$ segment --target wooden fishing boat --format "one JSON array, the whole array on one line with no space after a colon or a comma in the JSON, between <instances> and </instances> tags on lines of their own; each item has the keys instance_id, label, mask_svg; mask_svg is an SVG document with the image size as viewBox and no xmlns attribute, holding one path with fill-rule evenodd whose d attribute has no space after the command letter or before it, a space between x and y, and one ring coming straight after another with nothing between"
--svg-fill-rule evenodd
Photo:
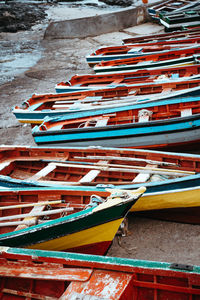
<instances>
[{"instance_id":1,"label":"wooden fishing boat","mask_svg":"<svg viewBox=\"0 0 200 300\"><path fill-rule=\"evenodd\" d=\"M176 30L183 27L182 26L192 25L197 26L199 26L200 24L200 16L199 12L200 10L200 6L198 2L198 6L197 6L191 10L192 9L182 11L178 13L177 12L168 14L163 14L161 13L159 14L160 22L163 26L164 25L167 31L172 30Z\"/></svg>"},{"instance_id":2,"label":"wooden fishing boat","mask_svg":"<svg viewBox=\"0 0 200 300\"><path fill-rule=\"evenodd\" d=\"M164 100L141 104L130 105L113 108L91 111L84 113L75 113L68 116L62 116L55 118L46 118L42 124L33 128L32 133L36 144L40 145L63 146L104 146L109 145L113 147L128 147L139 148L166 149L168 150L173 149L180 150L183 145L191 146L194 151L193 146L200 145L200 98L195 96L192 100L187 98Z\"/></svg>"},{"instance_id":3,"label":"wooden fishing boat","mask_svg":"<svg viewBox=\"0 0 200 300\"><path fill-rule=\"evenodd\" d=\"M96 90L57 94L34 95L29 99L22 103L21 107L17 106L12 110L17 119L22 123L31 123L34 127L34 124L41 124L44 120L45 117L55 117L63 115L70 115L79 112L86 112L98 110L100 108L106 109L112 107L118 107L126 105L148 102L157 101L161 99L169 99L181 97L191 97L200 95L200 81L198 78L193 80L187 80L187 78L178 78L172 82L171 80L165 81L161 79L155 82L143 84L139 82L138 84L107 88Z\"/></svg>"},{"instance_id":4,"label":"wooden fishing boat","mask_svg":"<svg viewBox=\"0 0 200 300\"><path fill-rule=\"evenodd\" d=\"M180 30L176 32L171 32L158 34L146 35L141 35L134 37L123 39L123 44L127 44L142 43L146 43L154 41L157 41L166 40L178 38L191 37L196 34L199 33L200 29L200 27L196 27L187 29L184 30Z\"/></svg>"},{"instance_id":5,"label":"wooden fishing boat","mask_svg":"<svg viewBox=\"0 0 200 300\"><path fill-rule=\"evenodd\" d=\"M112 299L121 300L125 299L130 300L134 299L137 300L175 299L179 300L186 299L200 299L200 267L198 266L175 263L170 263L140 260L114 257L59 252L3 247L2 246L0 256L1 263L0 267L1 285L0 291L3 299L46 299L51 300L60 299Z\"/></svg>"},{"instance_id":6,"label":"wooden fishing boat","mask_svg":"<svg viewBox=\"0 0 200 300\"><path fill-rule=\"evenodd\" d=\"M134 189L144 186L148 189L132 208L131 211L138 212L146 212L155 217L157 211L157 217L161 219L167 218L176 221L180 221L188 223L200 223L199 217L200 173L200 155L163 152L150 150L94 147L82 148L63 148L12 146L5 146L0 148L1 163L0 168L1 201L9 203L9 199L22 199L31 194L30 201L43 201L48 193L49 199L69 201L70 194L72 203L87 204L91 193L106 198L105 189L109 188L126 189ZM15 197L11 192L13 188ZM180 214L181 209L185 210Z\"/></svg>"},{"instance_id":7,"label":"wooden fishing boat","mask_svg":"<svg viewBox=\"0 0 200 300\"><path fill-rule=\"evenodd\" d=\"M200 65L194 65L171 67L172 68L167 67L158 69L148 69L136 70L132 72L121 72L119 75L118 73L98 74L74 75L69 81L63 82L58 83L55 88L57 93L63 93L74 92L89 90L93 90L101 88L110 87L116 87L120 85L126 85L133 84L139 82L152 82L158 80L165 80L178 78L185 77L189 77L200 74Z\"/></svg>"},{"instance_id":8,"label":"wooden fishing boat","mask_svg":"<svg viewBox=\"0 0 200 300\"><path fill-rule=\"evenodd\" d=\"M1 197L0 208L0 246L7 246L29 248L34 249L66 251L86 253L99 254L104 255L107 251L113 239L125 217L130 209L141 195L145 192L146 188L142 187L134 191L118 190L110 190L110 196L104 199L94 194L90 196L90 202L86 205L80 203L75 203L70 199L70 191L63 193L55 193L54 196L50 193L45 194L45 199L41 200L44 193L39 194L35 194L30 191L26 193L21 192L19 196L14 192L10 195L6 197L8 201ZM64 194L71 201L58 200L54 200L56 195ZM75 197L81 198L89 196L90 192L82 193L77 192ZM71 197L73 200L73 191Z\"/></svg>"},{"instance_id":9,"label":"wooden fishing boat","mask_svg":"<svg viewBox=\"0 0 200 300\"><path fill-rule=\"evenodd\" d=\"M158 21L160 20L159 15L160 13L164 14L171 13L176 12L174 13L180 12L189 8L190 9L196 6L198 6L199 2L195 0L190 1L180 0L176 1L176 2L172 0L165 0L167 1L162 1L162 3L159 3L152 6L148 8L148 12L152 19L156 20L154 21Z\"/></svg>"},{"instance_id":10,"label":"wooden fishing boat","mask_svg":"<svg viewBox=\"0 0 200 300\"><path fill-rule=\"evenodd\" d=\"M94 66L102 61L110 61L119 59L123 59L139 57L145 55L150 55L154 54L167 53L168 51L186 49L190 47L194 47L194 45L198 46L200 41L200 35L195 36L197 37L172 40L154 42L146 44L130 44L117 46L103 47L98 49L90 55L86 56L86 60L90 66Z\"/></svg>"},{"instance_id":11,"label":"wooden fishing boat","mask_svg":"<svg viewBox=\"0 0 200 300\"><path fill-rule=\"evenodd\" d=\"M94 66L95 73L104 72L112 72L110 73L118 72L116 73L123 72L132 71L142 69L151 68L149 69L160 68L170 68L176 66L185 66L193 64L198 64L200 57L200 48L195 46L184 50L175 50L164 53L157 54L151 55L145 55L137 58L121 59L110 61L104 61Z\"/></svg>"}]
</instances>

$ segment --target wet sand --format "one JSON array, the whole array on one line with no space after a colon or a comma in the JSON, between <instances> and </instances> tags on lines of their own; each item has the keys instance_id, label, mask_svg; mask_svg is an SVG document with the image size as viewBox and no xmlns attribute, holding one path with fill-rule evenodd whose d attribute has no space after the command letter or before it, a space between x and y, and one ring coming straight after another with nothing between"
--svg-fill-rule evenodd
<instances>
[{"instance_id":1,"label":"wet sand","mask_svg":"<svg viewBox=\"0 0 200 300\"><path fill-rule=\"evenodd\" d=\"M0 34L1 42L16 43L22 38L32 40L33 47L37 52L39 59L36 64L30 68L23 69L23 63L21 66L21 72L15 76L14 80L4 82L0 87L0 144L34 145L31 133L31 129L29 125L23 125L19 123L12 114L12 107L19 104L30 97L33 93L45 93L54 92L55 84L64 80L68 80L72 75L79 74L93 73L86 63L85 56L99 47L112 44L115 45L120 44L122 39L137 34L150 34L154 32L161 32L163 28L159 25L147 23L136 27L129 28L123 31L106 34L97 37L81 39L68 39L47 41L42 39L44 33L45 23L43 26L37 25L30 32L26 32L14 34ZM127 237L122 237L120 245L116 238L112 246L109 251L108 255L142 259L191 264L199 264L200 232L200 226L196 225L182 224L135 217L132 214L129 218L129 233ZM28 43L24 43L28 48Z\"/></svg>"}]
</instances>

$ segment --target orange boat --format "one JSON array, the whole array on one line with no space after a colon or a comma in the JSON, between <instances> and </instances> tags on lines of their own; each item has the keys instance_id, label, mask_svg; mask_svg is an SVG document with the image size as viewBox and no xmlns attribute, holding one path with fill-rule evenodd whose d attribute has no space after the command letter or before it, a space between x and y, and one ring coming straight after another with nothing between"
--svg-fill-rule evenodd
<instances>
[{"instance_id":1,"label":"orange boat","mask_svg":"<svg viewBox=\"0 0 200 300\"><path fill-rule=\"evenodd\" d=\"M46 198L54 200L61 200L70 201L70 194L72 203L84 204L88 204L91 193L104 197L108 196L105 191L106 188L129 189L135 189L141 186L145 186L147 190L141 199L140 198L131 210L135 212L146 211L151 216L153 210L155 217L156 210L163 219L165 210L168 210L168 220L180 221L199 224L199 201L200 189L199 185L200 177L200 155L173 153L149 150L95 147L81 148L62 148L11 146L5 146L0 149L0 163L1 173L0 180L1 190L6 189L0 193L2 201L9 202L11 198L14 201L20 199L29 199L34 202L42 201ZM178 212L181 208L182 212Z\"/></svg>"},{"instance_id":2,"label":"orange boat","mask_svg":"<svg viewBox=\"0 0 200 300\"><path fill-rule=\"evenodd\" d=\"M178 97L190 97L199 95L200 87L200 80L196 74L195 78L191 78L185 77L172 80L159 80L154 82L138 83L123 86L99 88L98 90L83 91L77 92L54 94L34 95L20 106L22 107L17 106L12 110L18 120L23 123L40 124L43 122L45 117L57 117L65 114L65 116L80 112L84 113L90 111L94 111L100 108L105 108L118 107L126 105L131 105L163 99L170 99Z\"/></svg>"},{"instance_id":3,"label":"orange boat","mask_svg":"<svg viewBox=\"0 0 200 300\"><path fill-rule=\"evenodd\" d=\"M142 69L164 68L168 68L176 66L195 64L199 63L200 53L200 47L195 46L185 49L178 49L171 51L163 52L155 54L149 55L145 55L138 57L122 59L118 59L111 61L102 61L93 68L96 73L103 72L110 72L112 73L122 71L124 72Z\"/></svg>"},{"instance_id":4,"label":"orange boat","mask_svg":"<svg viewBox=\"0 0 200 300\"><path fill-rule=\"evenodd\" d=\"M154 53L154 52L158 54L163 52L172 51L178 49L182 49L196 45L200 44L200 35L198 34L191 38L187 38L163 41L154 42L148 43L134 44L130 44L118 46L114 46L104 47L98 49L91 54L86 56L87 61L90 66L94 65L102 61L110 61L118 59L132 58L145 55L150 55Z\"/></svg>"},{"instance_id":5,"label":"orange boat","mask_svg":"<svg viewBox=\"0 0 200 300\"><path fill-rule=\"evenodd\" d=\"M171 79L171 80L182 77L188 77L200 74L200 64L183 66L170 67L172 68L167 67L158 69L146 69L138 70L127 72L116 73L100 74L74 75L69 81L65 82L58 83L56 86L56 92L61 93L91 90L102 88L116 87L120 85L128 85L133 84L139 82L143 83L148 82L153 82L157 80L167 80Z\"/></svg>"},{"instance_id":6,"label":"orange boat","mask_svg":"<svg viewBox=\"0 0 200 300\"><path fill-rule=\"evenodd\" d=\"M183 30L175 32L157 34L147 35L143 35L129 38L123 39L123 44L129 44L140 43L144 43L155 41L160 41L174 39L179 38L190 37L194 36L199 33L200 33L200 27L194 27L196 28L192 28L189 30Z\"/></svg>"},{"instance_id":7,"label":"orange boat","mask_svg":"<svg viewBox=\"0 0 200 300\"><path fill-rule=\"evenodd\" d=\"M86 255L48 251L22 249L14 248L2 247L0 254L0 270L1 282L0 291L2 300L12 299L13 300L29 299L64 300L87 299L128 300L181 300L200 299L200 267L191 265L140 260L123 258Z\"/></svg>"}]
</instances>

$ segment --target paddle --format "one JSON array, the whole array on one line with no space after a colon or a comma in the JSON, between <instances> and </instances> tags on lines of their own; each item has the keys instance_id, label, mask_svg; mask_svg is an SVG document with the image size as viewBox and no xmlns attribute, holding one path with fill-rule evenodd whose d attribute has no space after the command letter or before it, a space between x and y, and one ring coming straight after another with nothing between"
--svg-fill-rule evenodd
<instances>
[{"instance_id":1,"label":"paddle","mask_svg":"<svg viewBox=\"0 0 200 300\"><path fill-rule=\"evenodd\" d=\"M82 168L89 169L94 169L103 171L116 172L138 173L142 171L144 173L152 173L156 174L167 175L182 176L195 175L195 172L179 170L168 169L150 168L134 166L122 165L108 165L104 167L103 165L99 165L94 163L91 163L91 167L90 165L83 165L66 163L51 163L57 166L64 167Z\"/></svg>"},{"instance_id":2,"label":"paddle","mask_svg":"<svg viewBox=\"0 0 200 300\"><path fill-rule=\"evenodd\" d=\"M177 166L177 164L168 162L161 161L157 161L153 160L140 158L128 157L109 156L92 156L80 157L76 156L73 158L78 159L84 160L88 159L92 160L101 159L103 158L105 160L113 160L128 161L132 161L145 162L151 164L165 165L172 166Z\"/></svg>"},{"instance_id":3,"label":"paddle","mask_svg":"<svg viewBox=\"0 0 200 300\"><path fill-rule=\"evenodd\" d=\"M9 220L24 218L29 217L27 218L32 217L43 216L48 215L60 213L68 211L72 211L75 209L71 208L61 208L63 209L58 209L46 211L42 211L44 212L29 214L31 213L23 214L8 216L0 217L0 221ZM0 223L0 226L4 225Z\"/></svg>"},{"instance_id":4,"label":"paddle","mask_svg":"<svg viewBox=\"0 0 200 300\"><path fill-rule=\"evenodd\" d=\"M35 206L48 205L53 205L63 203L65 203L65 200L56 200L54 201L48 201L33 203L22 204L16 205L12 205L8 206L0 207L0 210L4 210L8 209L19 208L31 207Z\"/></svg>"}]
</instances>

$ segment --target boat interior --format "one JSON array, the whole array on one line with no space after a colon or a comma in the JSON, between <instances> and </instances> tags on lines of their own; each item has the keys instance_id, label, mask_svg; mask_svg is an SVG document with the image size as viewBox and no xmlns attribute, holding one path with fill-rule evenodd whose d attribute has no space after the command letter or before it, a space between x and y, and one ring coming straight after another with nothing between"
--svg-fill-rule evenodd
<instances>
[{"instance_id":1,"label":"boat interior","mask_svg":"<svg viewBox=\"0 0 200 300\"><path fill-rule=\"evenodd\" d=\"M0 167L0 175L8 176L12 178L30 182L38 182L44 185L50 185L54 184L63 186L70 185L74 186L83 185L113 185L134 184L155 181L160 181L187 176L194 175L200 171L200 159L195 160L193 156L181 157L177 155L166 154L161 156L159 152L141 152L136 150L134 153L128 151L119 150L113 153L111 150L106 151L99 149L92 149L85 152L80 150L69 151L65 150L57 151L43 148L39 150L31 151L25 150L7 151L7 155L2 155ZM21 157L17 155L12 155L22 153Z\"/></svg>"},{"instance_id":2,"label":"boat interior","mask_svg":"<svg viewBox=\"0 0 200 300\"><path fill-rule=\"evenodd\" d=\"M147 63L165 61L167 66L167 60L176 60L180 58L189 57L192 59L190 60L194 59L194 63L198 63L198 62L200 58L200 47L196 47L198 48L188 50L172 51L170 51L166 53L161 53L154 55L146 55L138 57L132 58L120 59L108 61L102 61L95 66L95 67L100 66L111 66L128 65L132 65L139 64L147 62Z\"/></svg>"},{"instance_id":3,"label":"boat interior","mask_svg":"<svg viewBox=\"0 0 200 300\"><path fill-rule=\"evenodd\" d=\"M108 114L93 116L85 118L79 118L70 120L66 120L63 118L52 119L43 122L39 127L39 131L57 130L74 129L85 128L85 129L93 127L102 127L122 125L140 123L177 118L183 117L187 117L198 114L200 113L200 101L190 101L192 102L181 103L181 102L170 104L158 106L151 106L144 109L131 109L117 112Z\"/></svg>"},{"instance_id":4,"label":"boat interior","mask_svg":"<svg viewBox=\"0 0 200 300\"><path fill-rule=\"evenodd\" d=\"M48 221L54 220L83 210L89 207L95 206L105 201L106 197L110 195L110 192L99 192L97 197L94 192L89 191L69 190L44 190L36 190L29 191L31 190L4 191L0 191L0 234L11 232L22 229L39 224L43 224Z\"/></svg>"}]
</instances>

